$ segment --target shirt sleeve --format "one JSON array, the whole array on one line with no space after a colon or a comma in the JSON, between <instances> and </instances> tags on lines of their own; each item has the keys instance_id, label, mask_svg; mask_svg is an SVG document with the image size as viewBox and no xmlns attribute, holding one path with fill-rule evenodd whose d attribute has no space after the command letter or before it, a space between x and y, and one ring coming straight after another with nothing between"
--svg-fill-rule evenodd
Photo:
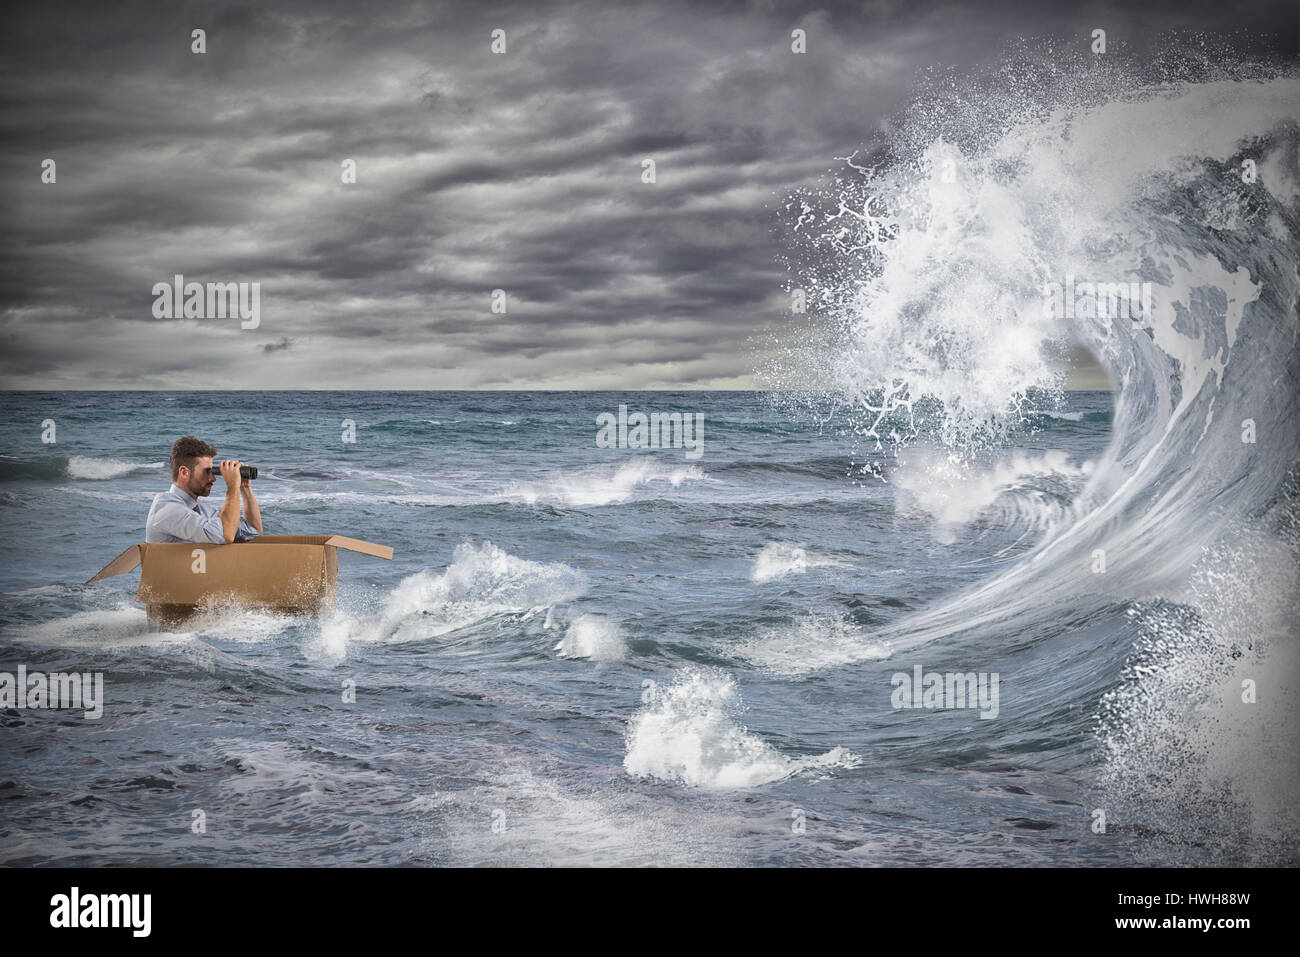
<instances>
[{"instance_id":1,"label":"shirt sleeve","mask_svg":"<svg viewBox=\"0 0 1300 957\"><path fill-rule=\"evenodd\" d=\"M254 527L249 524L241 513L238 529L238 535L246 539L251 539L260 534Z\"/></svg>"},{"instance_id":2,"label":"shirt sleeve","mask_svg":"<svg viewBox=\"0 0 1300 957\"><path fill-rule=\"evenodd\" d=\"M219 512L208 516L204 516L187 508L179 502L165 502L160 504L154 518L155 527L162 532L188 542L208 542L216 544L224 544L225 540Z\"/></svg>"}]
</instances>

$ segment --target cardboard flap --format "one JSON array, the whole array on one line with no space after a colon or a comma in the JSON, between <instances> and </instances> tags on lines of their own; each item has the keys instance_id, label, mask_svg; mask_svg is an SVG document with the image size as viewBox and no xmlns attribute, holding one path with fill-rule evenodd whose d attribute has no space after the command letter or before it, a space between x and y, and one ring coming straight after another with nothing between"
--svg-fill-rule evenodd
<instances>
[{"instance_id":1,"label":"cardboard flap","mask_svg":"<svg viewBox=\"0 0 1300 957\"><path fill-rule=\"evenodd\" d=\"M389 560L393 559L393 547L380 545L337 535L328 537L324 544Z\"/></svg>"},{"instance_id":2,"label":"cardboard flap","mask_svg":"<svg viewBox=\"0 0 1300 957\"><path fill-rule=\"evenodd\" d=\"M393 548L339 535L261 535L251 540L248 544L308 544L332 546L391 560L393 555Z\"/></svg>"},{"instance_id":3,"label":"cardboard flap","mask_svg":"<svg viewBox=\"0 0 1300 957\"><path fill-rule=\"evenodd\" d=\"M141 562L141 547L137 544L131 546L108 564L93 577L86 582L87 584L102 579L127 573L135 569Z\"/></svg>"}]
</instances>

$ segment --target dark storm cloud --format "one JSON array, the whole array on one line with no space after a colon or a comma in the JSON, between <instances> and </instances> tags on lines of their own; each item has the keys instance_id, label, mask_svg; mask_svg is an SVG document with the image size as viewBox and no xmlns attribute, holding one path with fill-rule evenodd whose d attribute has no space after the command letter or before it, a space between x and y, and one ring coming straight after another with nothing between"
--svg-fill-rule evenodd
<instances>
[{"instance_id":1,"label":"dark storm cloud","mask_svg":"<svg viewBox=\"0 0 1300 957\"><path fill-rule=\"evenodd\" d=\"M385 4L355 7L341 3L28 5L7 12L0 114L0 190L8 216L0 256L0 383L9 388L231 387L585 388L750 386L754 343L786 310L774 206L869 141L888 115L904 106L919 71L933 64L965 67L996 58L1011 38L1040 36L1078 44L1098 22L1135 49L1168 28L1260 31L1291 40L1294 22L1266 9L1244 14L1207 3L1031 9L1009 2L959 8L945 3L872 0L859 4ZM153 286L180 274L192 281L260 282L261 324L246 331L230 320L159 320L152 317ZM790 54L790 30L807 30L809 53ZM39 183L40 162L57 160L57 185ZM508 54L492 55L488 35L506 29ZM207 54L190 53L190 31L207 30ZM346 158L357 161L357 184L339 182ZM657 183L640 182L646 157L657 162ZM494 289L507 292L505 315L490 311Z\"/></svg>"}]
</instances>

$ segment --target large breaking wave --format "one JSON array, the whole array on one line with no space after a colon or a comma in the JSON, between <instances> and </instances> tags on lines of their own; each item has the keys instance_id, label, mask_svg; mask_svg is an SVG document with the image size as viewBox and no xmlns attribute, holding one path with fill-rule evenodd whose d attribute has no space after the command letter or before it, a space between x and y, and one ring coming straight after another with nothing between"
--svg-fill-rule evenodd
<instances>
[{"instance_id":1,"label":"large breaking wave","mask_svg":"<svg viewBox=\"0 0 1300 957\"><path fill-rule=\"evenodd\" d=\"M835 179L787 201L793 288L802 289L810 305L810 344L789 350L770 372L777 385L804 380L811 368L833 387L869 461L892 458L889 481L928 491L937 477L979 491L990 481L989 457L1033 409L1049 408L1064 383L1064 351L1083 346L1106 367L1115 390L1114 437L1102 459L1084 469L1061 466L1073 498L1052 502L1032 550L971 590L861 637L859 652L846 655L841 641L834 661L877 659L882 642L893 656L945 639L984 651L1074 632L1095 645L1095 674L1078 693L1092 698L1111 797L1131 818L1208 820L1186 810L1188 801L1249 808L1255 860L1271 845L1293 854L1300 828L1285 799L1297 783L1295 670L1277 686L1278 669L1294 661L1297 545L1294 478L1300 456L1297 252L1300 248L1300 81L1294 68L1169 59L1140 69L1102 58L1070 64L1021 54L990 76L961 85L933 84L871 154L855 154ZM1044 294L1055 284L1086 293L1079 283L1150 283L1150 308L1137 318L1102 315L1083 295L1068 317ZM1272 701L1243 712L1244 681L1270 676ZM1248 575L1251 615L1217 614L1242 587ZM1275 795L1263 814L1258 794Z\"/></svg>"}]
</instances>

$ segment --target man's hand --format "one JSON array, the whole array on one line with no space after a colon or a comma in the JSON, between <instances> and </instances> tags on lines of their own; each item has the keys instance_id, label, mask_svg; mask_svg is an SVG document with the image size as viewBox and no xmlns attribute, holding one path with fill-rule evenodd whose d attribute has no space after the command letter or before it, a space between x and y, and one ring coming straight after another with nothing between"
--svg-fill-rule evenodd
<instances>
[{"instance_id":1,"label":"man's hand","mask_svg":"<svg viewBox=\"0 0 1300 957\"><path fill-rule=\"evenodd\" d=\"M242 483L242 477L240 471L243 462L237 460L223 460L220 464L220 473L227 486L228 490L238 491Z\"/></svg>"}]
</instances>

